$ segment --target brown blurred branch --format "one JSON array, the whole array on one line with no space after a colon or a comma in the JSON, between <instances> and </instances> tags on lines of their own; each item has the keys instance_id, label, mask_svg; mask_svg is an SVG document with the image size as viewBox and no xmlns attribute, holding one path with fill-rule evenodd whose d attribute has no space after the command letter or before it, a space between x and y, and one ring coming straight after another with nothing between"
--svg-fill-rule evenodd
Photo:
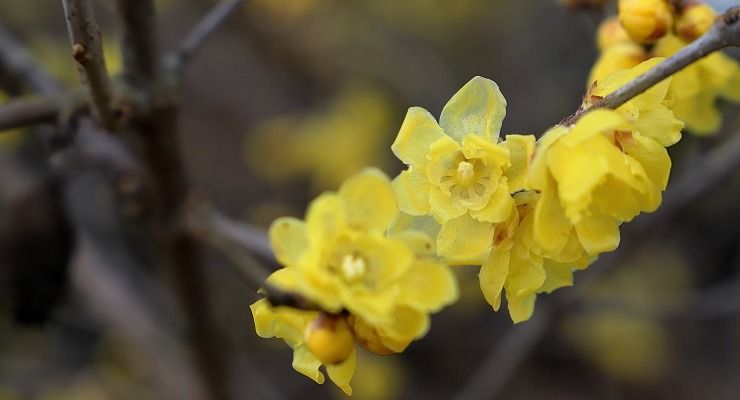
<instances>
[{"instance_id":1,"label":"brown blurred branch","mask_svg":"<svg viewBox=\"0 0 740 400\"><path fill-rule=\"evenodd\" d=\"M608 108L615 109L682 69L714 52L730 46L740 47L740 5L729 9L717 18L716 22L710 31L652 69L641 75L605 97L588 107L582 107L572 115L563 119L559 124L563 125L573 125L584 113L597 108Z\"/></svg>"},{"instance_id":2,"label":"brown blurred branch","mask_svg":"<svg viewBox=\"0 0 740 400\"><path fill-rule=\"evenodd\" d=\"M123 24L123 42L122 47L124 63L124 70L123 75L127 82L135 86L140 86L150 84L156 80L159 68L158 61L158 46L154 29L155 9L153 0L117 0L117 5Z\"/></svg>"},{"instance_id":3,"label":"brown blurred branch","mask_svg":"<svg viewBox=\"0 0 740 400\"><path fill-rule=\"evenodd\" d=\"M57 92L61 90L61 85L36 63L29 51L22 45L17 40L12 34L4 29L0 25L0 75L10 82L23 84L33 91L39 93L45 94Z\"/></svg>"},{"instance_id":4,"label":"brown blurred branch","mask_svg":"<svg viewBox=\"0 0 740 400\"><path fill-rule=\"evenodd\" d=\"M114 96L110 79L106 66L103 52L101 34L94 17L93 11L89 0L62 0L66 21L71 43L72 55L77 64L82 82L89 88L94 109L107 129L112 130L116 127L116 119L113 109Z\"/></svg>"},{"instance_id":5,"label":"brown blurred branch","mask_svg":"<svg viewBox=\"0 0 740 400\"><path fill-rule=\"evenodd\" d=\"M188 33L178 48L165 58L165 66L173 72L178 78L182 73L184 68L188 62L202 46L212 33L218 29L244 2L244 0L222 0Z\"/></svg>"},{"instance_id":6,"label":"brown blurred branch","mask_svg":"<svg viewBox=\"0 0 740 400\"><path fill-rule=\"evenodd\" d=\"M6 130L24 127L37 124L52 124L56 123L61 115L65 113L74 114L85 109L87 105L84 101L83 97L78 93L69 92L45 96L31 96L12 99L4 104L0 105L0 132Z\"/></svg>"}]
</instances>

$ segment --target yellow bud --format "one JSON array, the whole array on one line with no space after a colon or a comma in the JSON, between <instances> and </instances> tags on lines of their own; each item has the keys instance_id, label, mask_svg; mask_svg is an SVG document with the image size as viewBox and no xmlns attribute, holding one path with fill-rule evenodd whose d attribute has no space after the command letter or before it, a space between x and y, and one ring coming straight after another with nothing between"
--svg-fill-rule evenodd
<instances>
[{"instance_id":1,"label":"yellow bud","mask_svg":"<svg viewBox=\"0 0 740 400\"><path fill-rule=\"evenodd\" d=\"M640 43L652 43L664 36L671 30L673 22L672 8L667 0L619 0L619 19L621 24L632 39Z\"/></svg>"},{"instance_id":2,"label":"yellow bud","mask_svg":"<svg viewBox=\"0 0 740 400\"><path fill-rule=\"evenodd\" d=\"M602 51L614 45L622 43L633 42L620 23L618 18L614 16L603 21L598 28L597 37L597 47Z\"/></svg>"},{"instance_id":3,"label":"yellow bud","mask_svg":"<svg viewBox=\"0 0 740 400\"><path fill-rule=\"evenodd\" d=\"M716 13L712 7L704 3L691 3L685 7L676 22L676 33L685 40L692 41L696 39L708 31L713 25L716 17Z\"/></svg>"},{"instance_id":4,"label":"yellow bud","mask_svg":"<svg viewBox=\"0 0 740 400\"><path fill-rule=\"evenodd\" d=\"M324 364L328 365L341 363L348 359L354 348L354 338L344 317L322 314L313 321L307 326L304 339L310 351Z\"/></svg>"}]
</instances>

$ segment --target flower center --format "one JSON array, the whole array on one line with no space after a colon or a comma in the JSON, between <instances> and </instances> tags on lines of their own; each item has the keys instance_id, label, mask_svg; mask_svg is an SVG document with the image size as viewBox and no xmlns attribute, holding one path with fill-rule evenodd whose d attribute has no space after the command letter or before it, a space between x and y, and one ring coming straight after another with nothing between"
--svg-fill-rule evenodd
<instances>
[{"instance_id":1,"label":"flower center","mask_svg":"<svg viewBox=\"0 0 740 400\"><path fill-rule=\"evenodd\" d=\"M364 276L367 270L367 264L363 258L350 254L348 254L343 257L340 267L340 270L343 277L347 282L355 282L361 280Z\"/></svg>"},{"instance_id":2,"label":"flower center","mask_svg":"<svg viewBox=\"0 0 740 400\"><path fill-rule=\"evenodd\" d=\"M464 184L468 184L472 183L472 181L475 175L475 168L473 164L468 161L461 161L457 167L457 177L460 183Z\"/></svg>"}]
</instances>

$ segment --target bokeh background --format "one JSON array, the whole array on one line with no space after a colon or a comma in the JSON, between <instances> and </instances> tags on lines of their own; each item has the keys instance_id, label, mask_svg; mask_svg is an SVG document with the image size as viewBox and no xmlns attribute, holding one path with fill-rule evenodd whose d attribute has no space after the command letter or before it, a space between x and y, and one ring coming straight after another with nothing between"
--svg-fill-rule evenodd
<instances>
[{"instance_id":1,"label":"bokeh background","mask_svg":"<svg viewBox=\"0 0 740 400\"><path fill-rule=\"evenodd\" d=\"M502 132L539 134L577 108L585 89L585 81L597 54L593 36L600 20L614 10L568 11L553 0L250 0L211 40L187 69L183 105L181 146L193 187L226 215L265 228L279 215L302 216L307 202L324 190L334 190L345 177L370 164L393 176L401 169L389 148L408 106L423 106L437 116L447 99L473 75L495 79L509 102ZM534 319L514 327L505 311L494 313L480 294L475 268L457 269L462 292L460 301L434 317L431 332L402 355L384 357L361 353L352 385L355 399L695 399L738 400L740 391L740 174L731 174L665 218L654 218L637 229L625 230L623 248L576 276L575 287L540 297ZM63 276L2 268L0 282L0 399L139 399L160 398L148 364L114 334L103 329L73 291L66 290ZM242 398L265 399L344 398L330 382L320 387L291 369L291 350L282 341L257 338L248 306L260 296L242 281L221 253L209 251L206 264L215 331L236 366L230 379ZM58 78L73 86L79 82L70 56L60 2L46 0L0 1L0 23L30 46L36 58ZM672 183L694 178L698 186L704 177L690 174L708 155L740 132L738 105L721 104L726 119L718 135L702 139L688 135L670 150L674 163ZM158 0L162 50L171 49L215 1ZM119 70L121 62L114 2L94 0L111 71ZM44 156L21 132L0 137L2 166L35 162ZM42 305L19 311L15 300L24 293ZM1 207L0 220L9 221L18 210ZM712 1L721 10L737 2ZM50 313L36 310L49 305Z\"/></svg>"}]
</instances>

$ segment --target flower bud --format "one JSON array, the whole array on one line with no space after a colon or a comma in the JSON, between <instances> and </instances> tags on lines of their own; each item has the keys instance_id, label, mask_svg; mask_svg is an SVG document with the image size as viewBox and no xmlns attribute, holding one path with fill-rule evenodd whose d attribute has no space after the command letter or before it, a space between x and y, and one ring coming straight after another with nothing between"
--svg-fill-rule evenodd
<instances>
[{"instance_id":1,"label":"flower bud","mask_svg":"<svg viewBox=\"0 0 740 400\"><path fill-rule=\"evenodd\" d=\"M714 23L716 17L716 13L709 4L701 3L691 3L685 7L676 22L676 33L685 40L692 41L698 38L711 29Z\"/></svg>"},{"instance_id":2,"label":"flower bud","mask_svg":"<svg viewBox=\"0 0 740 400\"><path fill-rule=\"evenodd\" d=\"M614 16L603 21L600 25L597 32L597 45L599 50L603 51L616 44L633 42L620 23L618 18Z\"/></svg>"},{"instance_id":3,"label":"flower bud","mask_svg":"<svg viewBox=\"0 0 740 400\"><path fill-rule=\"evenodd\" d=\"M667 0L619 0L619 19L621 24L632 39L640 43L652 43L664 36L671 30L673 22L673 18L671 6Z\"/></svg>"},{"instance_id":4,"label":"flower bud","mask_svg":"<svg viewBox=\"0 0 740 400\"><path fill-rule=\"evenodd\" d=\"M328 365L341 363L348 359L354 348L354 338L344 317L321 314L307 326L304 339L310 351L324 364Z\"/></svg>"}]
</instances>

